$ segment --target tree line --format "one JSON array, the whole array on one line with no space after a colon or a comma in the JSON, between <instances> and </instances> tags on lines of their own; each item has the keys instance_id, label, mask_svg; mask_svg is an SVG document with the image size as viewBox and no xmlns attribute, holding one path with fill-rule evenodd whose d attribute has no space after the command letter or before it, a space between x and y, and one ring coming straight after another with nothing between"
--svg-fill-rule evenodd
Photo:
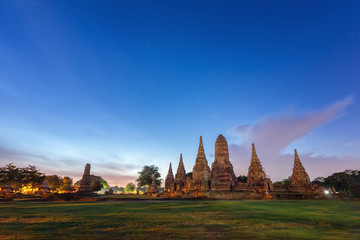
<instances>
[{"instance_id":1,"label":"tree line","mask_svg":"<svg viewBox=\"0 0 360 240\"><path fill-rule=\"evenodd\" d=\"M337 191L342 192L346 192L350 193L351 196L356 197L360 197L360 170L346 170L344 171L335 173L327 177L318 177L314 179L313 183L323 187L328 188L334 187Z\"/></svg>"},{"instance_id":2,"label":"tree line","mask_svg":"<svg viewBox=\"0 0 360 240\"><path fill-rule=\"evenodd\" d=\"M26 186L30 187L33 190L38 187L42 187L44 181L47 181L49 185L54 191L58 191L69 192L74 190L73 185L73 180L69 177L61 177L57 175L46 175L38 170L35 166L31 165L27 167L22 168L18 167L11 163L3 167L0 168L0 187L9 185L16 191L21 191L22 188Z\"/></svg>"}]
</instances>

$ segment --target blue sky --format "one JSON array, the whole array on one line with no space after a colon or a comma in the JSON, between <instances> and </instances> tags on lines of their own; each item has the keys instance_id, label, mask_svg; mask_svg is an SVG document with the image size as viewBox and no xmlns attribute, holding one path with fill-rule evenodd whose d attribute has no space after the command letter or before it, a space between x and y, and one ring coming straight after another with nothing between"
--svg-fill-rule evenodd
<instances>
[{"instance_id":1,"label":"blue sky","mask_svg":"<svg viewBox=\"0 0 360 240\"><path fill-rule=\"evenodd\" d=\"M356 1L295 1L158 1L34 1L6 0L0 2L0 166L12 162L22 166L33 164L45 172L80 178L86 163L91 163L93 173L102 176L113 184L123 185L133 180L143 165L156 164L165 178L170 160L176 170L180 153L183 153L186 171L191 171L195 160L200 135L202 135L209 165L213 162L214 145L217 135L221 133L229 140L231 160L237 175L245 174L250 161L249 146L254 140L259 155L268 175L275 181L291 175L292 151L296 147L311 178L350 168L360 168L359 88L360 84L360 19L357 14L360 4Z\"/></svg>"}]
</instances>

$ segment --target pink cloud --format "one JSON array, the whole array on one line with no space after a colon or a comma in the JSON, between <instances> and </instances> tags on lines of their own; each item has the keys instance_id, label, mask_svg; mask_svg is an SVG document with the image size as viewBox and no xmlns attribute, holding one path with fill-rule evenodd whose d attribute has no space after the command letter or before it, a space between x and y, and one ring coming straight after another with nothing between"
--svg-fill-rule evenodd
<instances>
[{"instance_id":1,"label":"pink cloud","mask_svg":"<svg viewBox=\"0 0 360 240\"><path fill-rule=\"evenodd\" d=\"M233 129L233 133L239 136L243 141L241 145L233 144L229 146L230 155L233 162L237 174L247 174L247 170L250 162L251 152L251 143L254 142L260 159L262 162L267 174L272 176L272 180L279 180L287 177L291 175L293 160L293 156L288 154L281 154L282 151L293 142L309 134L316 128L341 116L348 105L353 102L353 97L348 97L343 100L335 103L329 107L319 111L313 111L308 113L303 116L295 116L289 113L283 114L273 118L265 118L260 123L253 125L239 125ZM348 156L350 157L332 157L316 156L311 153L303 154L300 149L300 157L311 178L319 176L326 176L334 172L352 168L359 168L360 157Z\"/></svg>"},{"instance_id":2,"label":"pink cloud","mask_svg":"<svg viewBox=\"0 0 360 240\"><path fill-rule=\"evenodd\" d=\"M54 159L40 155L33 154L22 151L16 150L6 147L0 146L0 168L12 162L16 167L25 167L29 165L35 165L39 170L47 175L52 175L54 174L62 176L67 176L73 179L74 184L77 180L81 179L84 169L86 163L91 163L91 174L101 176L107 181L110 186L126 186L127 183L134 182L137 177L127 174L128 170L140 169L137 164L129 165L131 164L120 164L116 162L112 162L102 161L102 163L93 163L88 159L76 159L72 158L60 159Z\"/></svg>"}]
</instances>

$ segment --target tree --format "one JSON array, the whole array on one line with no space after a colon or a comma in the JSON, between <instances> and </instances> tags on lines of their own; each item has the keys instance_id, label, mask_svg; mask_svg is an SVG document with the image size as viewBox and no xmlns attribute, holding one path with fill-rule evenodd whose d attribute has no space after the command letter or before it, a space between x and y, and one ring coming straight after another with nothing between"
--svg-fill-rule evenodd
<instances>
[{"instance_id":1,"label":"tree","mask_svg":"<svg viewBox=\"0 0 360 240\"><path fill-rule=\"evenodd\" d=\"M4 186L6 183L6 172L4 167L3 167L1 168L0 169L0 186Z\"/></svg>"},{"instance_id":2,"label":"tree","mask_svg":"<svg viewBox=\"0 0 360 240\"><path fill-rule=\"evenodd\" d=\"M134 191L136 187L135 184L131 183L128 183L125 188L125 192L128 193L133 192Z\"/></svg>"},{"instance_id":3,"label":"tree","mask_svg":"<svg viewBox=\"0 0 360 240\"><path fill-rule=\"evenodd\" d=\"M109 187L108 182L107 184L107 180L106 182L101 176L93 176L98 178L96 179L101 183L102 187L102 188L106 188Z\"/></svg>"},{"instance_id":4,"label":"tree","mask_svg":"<svg viewBox=\"0 0 360 240\"><path fill-rule=\"evenodd\" d=\"M26 185L30 185L32 189L32 194L33 192L35 187L41 185L42 183L45 179L46 178L44 174L39 171L35 166L29 165L29 166L23 169L22 170L24 176L23 180L23 184Z\"/></svg>"},{"instance_id":5,"label":"tree","mask_svg":"<svg viewBox=\"0 0 360 240\"><path fill-rule=\"evenodd\" d=\"M70 177L66 177L66 175L63 179L62 186L61 184L60 190L67 192L73 191L74 188L73 188L72 184L73 182L71 178Z\"/></svg>"},{"instance_id":6,"label":"tree","mask_svg":"<svg viewBox=\"0 0 360 240\"><path fill-rule=\"evenodd\" d=\"M0 169L0 184L3 185L11 185L15 190L19 190L22 187L24 178L24 174L23 169L17 167L11 163Z\"/></svg>"},{"instance_id":7,"label":"tree","mask_svg":"<svg viewBox=\"0 0 360 240\"><path fill-rule=\"evenodd\" d=\"M241 175L237 177L237 180L242 183L246 183L248 178L246 177L248 176L242 175Z\"/></svg>"},{"instance_id":8,"label":"tree","mask_svg":"<svg viewBox=\"0 0 360 240\"><path fill-rule=\"evenodd\" d=\"M274 184L289 185L291 184L291 176L287 177L289 178L284 179L281 181L274 182Z\"/></svg>"},{"instance_id":9,"label":"tree","mask_svg":"<svg viewBox=\"0 0 360 240\"><path fill-rule=\"evenodd\" d=\"M338 189L345 188L343 189L348 189L352 188L355 184L360 184L360 171L358 170L344 170L346 171L342 172L335 173L331 175L324 179L324 186L329 187L333 186Z\"/></svg>"},{"instance_id":10,"label":"tree","mask_svg":"<svg viewBox=\"0 0 360 240\"><path fill-rule=\"evenodd\" d=\"M46 178L46 180L51 188L52 188L53 191L58 191L60 188L63 182L63 180L60 176L56 175L47 175Z\"/></svg>"},{"instance_id":11,"label":"tree","mask_svg":"<svg viewBox=\"0 0 360 240\"><path fill-rule=\"evenodd\" d=\"M283 179L281 183L283 185L290 185L291 183L291 177L290 175L287 179Z\"/></svg>"},{"instance_id":12,"label":"tree","mask_svg":"<svg viewBox=\"0 0 360 240\"><path fill-rule=\"evenodd\" d=\"M193 174L193 172L188 172L187 174L186 172L186 177L190 177L192 180Z\"/></svg>"},{"instance_id":13,"label":"tree","mask_svg":"<svg viewBox=\"0 0 360 240\"><path fill-rule=\"evenodd\" d=\"M161 184L161 176L159 172L158 171L158 167L157 167L153 165L149 166L145 165L142 170L141 172L138 172L139 176L136 180L138 187L140 188L144 186L149 187L152 185L152 181L154 174L155 176L155 182L157 186L160 186Z\"/></svg>"},{"instance_id":14,"label":"tree","mask_svg":"<svg viewBox=\"0 0 360 240\"><path fill-rule=\"evenodd\" d=\"M312 182L313 184L317 184L319 186L324 186L324 184L325 178L323 177L316 177Z\"/></svg>"},{"instance_id":15,"label":"tree","mask_svg":"<svg viewBox=\"0 0 360 240\"><path fill-rule=\"evenodd\" d=\"M109 186L107 182L100 176L90 175L90 183L94 182L95 181L100 181L101 185L102 183L102 188L108 188ZM75 186L80 187L80 181L82 180L78 180L78 181L74 183Z\"/></svg>"},{"instance_id":16,"label":"tree","mask_svg":"<svg viewBox=\"0 0 360 240\"><path fill-rule=\"evenodd\" d=\"M103 185L101 183L99 180L96 180L92 182L90 186L91 191L99 191L101 190Z\"/></svg>"},{"instance_id":17,"label":"tree","mask_svg":"<svg viewBox=\"0 0 360 240\"><path fill-rule=\"evenodd\" d=\"M349 197L353 196L355 197L359 197L360 195L360 191L359 194L357 189L360 184L360 170L344 170L346 171L342 172L335 173L325 178L324 177L323 186L326 187L335 187L336 190L345 190L349 192Z\"/></svg>"}]
</instances>

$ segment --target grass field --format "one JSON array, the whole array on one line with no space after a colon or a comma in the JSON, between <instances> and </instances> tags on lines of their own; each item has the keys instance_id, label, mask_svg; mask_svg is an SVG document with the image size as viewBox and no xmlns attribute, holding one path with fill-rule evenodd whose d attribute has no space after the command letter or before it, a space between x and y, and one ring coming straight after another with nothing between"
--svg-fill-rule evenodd
<instances>
[{"instance_id":1,"label":"grass field","mask_svg":"<svg viewBox=\"0 0 360 240\"><path fill-rule=\"evenodd\" d=\"M326 201L304 200L300 201L203 201L115 202L77 202L55 203L0 203L0 239L175 239L315 239L360 239L360 202Z\"/></svg>"}]
</instances>

